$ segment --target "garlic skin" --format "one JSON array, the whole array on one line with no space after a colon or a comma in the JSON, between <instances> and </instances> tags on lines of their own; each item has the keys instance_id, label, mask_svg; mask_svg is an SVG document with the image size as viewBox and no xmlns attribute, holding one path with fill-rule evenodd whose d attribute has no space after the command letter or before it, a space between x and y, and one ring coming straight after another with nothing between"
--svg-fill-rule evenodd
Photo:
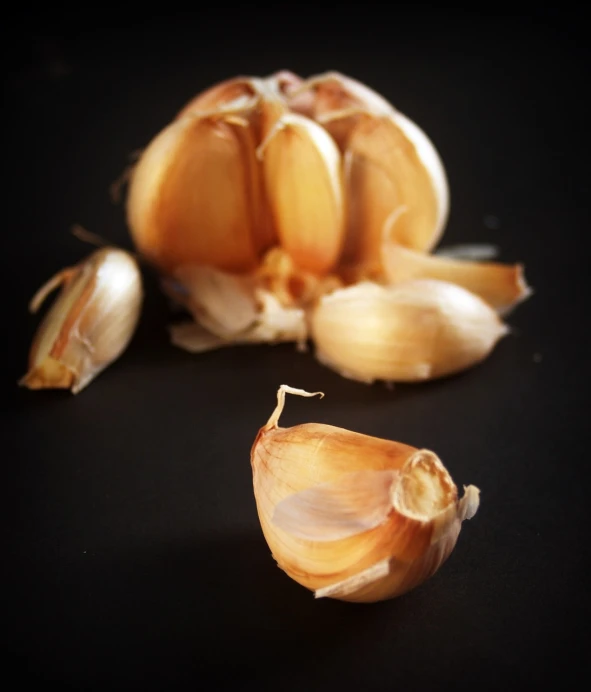
<instances>
[{"instance_id":1,"label":"garlic skin","mask_svg":"<svg viewBox=\"0 0 591 692\"><path fill-rule=\"evenodd\" d=\"M78 265L62 270L40 288L30 303L30 312L36 312L50 292L61 286L60 294L44 317L34 337L29 355L29 370L18 383L30 389L61 388L78 394L103 370L119 357L127 347L135 331L139 319L143 297L141 275L137 262L129 253L117 248L106 247L96 251Z\"/></svg>"},{"instance_id":2,"label":"garlic skin","mask_svg":"<svg viewBox=\"0 0 591 692\"><path fill-rule=\"evenodd\" d=\"M456 373L475 365L487 357L500 338L508 333L508 329L490 306L477 296L451 283L429 279L421 279L390 286L383 286L370 282L363 282L333 292L320 300L311 315L311 334L316 346L316 358L345 377L369 383L379 379L388 382L410 382L432 379Z\"/></svg>"},{"instance_id":3,"label":"garlic skin","mask_svg":"<svg viewBox=\"0 0 591 692\"><path fill-rule=\"evenodd\" d=\"M373 602L396 597L418 586L435 573L455 548L463 519L474 517L479 505L479 490L473 486L466 487L464 496L459 500L457 489L445 467L433 452L323 424L310 423L282 429L278 424L287 393L303 396L324 395L281 385L278 391L278 403L269 420L259 431L251 450L254 495L263 534L279 567L298 583L315 592L315 597L329 597L350 602Z\"/></svg>"}]
</instances>

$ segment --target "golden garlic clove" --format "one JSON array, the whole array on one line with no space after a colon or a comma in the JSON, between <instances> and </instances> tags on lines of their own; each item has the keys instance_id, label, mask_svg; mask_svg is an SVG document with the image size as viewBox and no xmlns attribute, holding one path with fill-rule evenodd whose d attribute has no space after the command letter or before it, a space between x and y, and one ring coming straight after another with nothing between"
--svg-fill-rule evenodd
<instances>
[{"instance_id":1,"label":"golden garlic clove","mask_svg":"<svg viewBox=\"0 0 591 692\"><path fill-rule=\"evenodd\" d=\"M384 286L365 281L336 291L320 300L311 315L311 335L316 347L316 358L345 377L369 383L379 379L387 382L422 381L456 373L475 365L488 356L498 341L509 331L494 310L479 297L460 287L443 281L423 279L392 286Z\"/></svg>"},{"instance_id":2,"label":"golden garlic clove","mask_svg":"<svg viewBox=\"0 0 591 692\"><path fill-rule=\"evenodd\" d=\"M431 278L456 284L479 296L501 314L505 314L532 294L524 277L522 264L508 265L496 262L482 262L453 259L420 253L393 243L384 243L382 250L382 263L385 281L394 284L414 279Z\"/></svg>"},{"instance_id":3,"label":"golden garlic clove","mask_svg":"<svg viewBox=\"0 0 591 692\"><path fill-rule=\"evenodd\" d=\"M76 266L59 272L40 289L31 301L30 310L35 313L49 293L61 285L61 292L43 320L34 338L29 357L29 370L19 383L29 389L62 388L78 393L85 387L104 369L120 356L131 340L139 319L143 295L140 270L133 257L123 250L112 248L103 248L93 253L88 259Z\"/></svg>"},{"instance_id":4,"label":"golden garlic clove","mask_svg":"<svg viewBox=\"0 0 591 692\"><path fill-rule=\"evenodd\" d=\"M349 207L348 229L342 264L368 268L369 272L380 273L381 249L384 240L391 240L408 247L423 251L431 249L439 239L447 217L447 186L444 180L433 173L435 167L425 165L418 148L393 117L362 116L351 132L344 155L345 169L345 186Z\"/></svg>"},{"instance_id":5,"label":"golden garlic clove","mask_svg":"<svg viewBox=\"0 0 591 692\"><path fill-rule=\"evenodd\" d=\"M161 132L145 150L132 174L127 205L128 222L134 242L142 254L162 271L169 273L180 265L205 264L228 271L245 271L254 269L262 252L272 241L264 205L260 165L257 159L255 138L248 121L240 117L225 114L218 117L187 117L175 121Z\"/></svg>"},{"instance_id":6,"label":"golden garlic clove","mask_svg":"<svg viewBox=\"0 0 591 692\"><path fill-rule=\"evenodd\" d=\"M475 515L479 502L479 490L473 486L468 487L463 498L459 500L456 486L441 462L434 453L397 442L376 438L328 425L309 423L285 429L278 426L286 393L307 396L319 395L283 385L278 390L278 403L267 424L260 429L251 451L254 495L263 533L277 563L292 579L315 592L316 597L330 597L348 601L369 602L395 597L417 586L435 573L451 553L456 543L462 521Z\"/></svg>"},{"instance_id":7,"label":"golden garlic clove","mask_svg":"<svg viewBox=\"0 0 591 692\"><path fill-rule=\"evenodd\" d=\"M340 154L334 142L321 126L303 116L290 113L281 117L259 148L259 154L262 159L267 197L273 220L281 245L299 268L320 275L330 272L337 262L343 245L345 216Z\"/></svg>"}]
</instances>

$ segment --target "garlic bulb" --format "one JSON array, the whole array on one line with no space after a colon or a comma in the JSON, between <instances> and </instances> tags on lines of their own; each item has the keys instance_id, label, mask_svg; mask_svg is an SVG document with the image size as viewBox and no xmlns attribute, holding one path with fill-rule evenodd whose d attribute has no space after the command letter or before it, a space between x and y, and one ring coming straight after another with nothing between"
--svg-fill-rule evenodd
<instances>
[{"instance_id":1,"label":"garlic bulb","mask_svg":"<svg viewBox=\"0 0 591 692\"><path fill-rule=\"evenodd\" d=\"M119 249L107 247L96 251L78 265L62 270L41 287L30 302L30 311L36 312L50 293L61 285L61 292L41 323L33 340L29 356L29 371L18 383L30 389L57 388L69 389L76 395L103 370L122 354L131 340L139 319L143 295L141 276L137 262L129 253Z\"/></svg>"},{"instance_id":2,"label":"garlic bulb","mask_svg":"<svg viewBox=\"0 0 591 692\"><path fill-rule=\"evenodd\" d=\"M194 98L147 146L131 175L126 214L133 239L141 253L167 274L181 264L207 264L224 271L241 272L253 269L266 250L277 244L286 249L301 268L323 274L338 269L339 262L375 260L385 222L390 219L390 235L400 242L421 250L433 247L447 219L448 191L444 168L434 146L420 128L364 85L334 72L304 81L285 70L266 78L238 77L216 85ZM341 96L326 103L325 96L337 83ZM349 246L344 258L345 233L353 238ZM333 136L336 124L347 136Z\"/></svg>"},{"instance_id":3,"label":"garlic bulb","mask_svg":"<svg viewBox=\"0 0 591 692\"><path fill-rule=\"evenodd\" d=\"M357 602L370 602L393 598L414 588L434 574L449 556L456 544L463 519L472 519L478 508L480 491L474 486L465 487L465 495L459 500L456 485L435 453L397 442L376 438L328 425L311 423L284 428L278 426L287 393L303 396L324 395L281 385L278 391L278 403L267 423L258 432L251 451L254 495L263 534L279 567L298 583L315 592L315 596Z\"/></svg>"},{"instance_id":4,"label":"garlic bulb","mask_svg":"<svg viewBox=\"0 0 591 692\"><path fill-rule=\"evenodd\" d=\"M483 360L507 330L493 309L477 296L454 284L436 280L422 279L385 287L368 281L335 291L320 300L311 315L311 331L319 360L348 378L369 382L379 379L391 382L426 380L458 372Z\"/></svg>"},{"instance_id":5,"label":"garlic bulb","mask_svg":"<svg viewBox=\"0 0 591 692\"><path fill-rule=\"evenodd\" d=\"M359 381L428 379L470 367L484 358L507 329L488 308L505 313L530 295L521 265L451 260L430 255L441 237L449 214L449 190L445 169L436 148L423 130L373 89L339 72L328 72L305 79L285 70L266 77L238 76L216 84L192 98L146 147L131 175L127 201L127 220L136 248L161 272L163 289L190 313L192 323L171 326L172 343L193 352L237 344L294 341L300 348L312 337L320 361ZM407 290L389 291L416 278L457 284L461 291L432 284L412 284L420 305L402 307ZM338 307L362 294L369 297L368 315Z\"/></svg>"}]
</instances>

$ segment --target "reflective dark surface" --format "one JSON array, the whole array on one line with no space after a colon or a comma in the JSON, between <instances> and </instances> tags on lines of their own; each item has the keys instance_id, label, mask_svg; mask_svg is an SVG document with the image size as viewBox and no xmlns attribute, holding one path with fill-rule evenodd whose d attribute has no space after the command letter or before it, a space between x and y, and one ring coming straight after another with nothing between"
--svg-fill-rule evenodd
<instances>
[{"instance_id":1,"label":"reflective dark surface","mask_svg":"<svg viewBox=\"0 0 591 692\"><path fill-rule=\"evenodd\" d=\"M5 208L3 372L3 572L9 582L3 592L9 663L23 682L57 682L63 690L153 690L247 688L393 690L489 687L503 680L522 688L582 667L589 637L588 462L586 457L589 361L585 322L588 314L586 112L581 104L587 54L574 16L552 12L517 16L404 10L395 23L371 7L335 14L286 5L263 12L246 6L195 15L142 16L23 15L5 29ZM441 153L451 183L451 215L442 244L489 242L501 247L501 261L522 261L535 294L507 319L513 330L483 365L452 379L390 390L346 381L290 346L234 348L194 357L169 345L166 326L173 318L152 274L146 273L146 305L141 325L127 353L77 397L61 392L30 392L16 387L38 319L27 314L27 300L49 276L92 250L69 233L74 223L130 248L122 206L113 204L108 191L134 151L142 147L201 89L237 73L267 74L284 67L306 75L334 68L349 74L381 92L428 133ZM441 456L458 485L473 483L482 489L480 511L464 528L452 558L428 583L398 600L369 606L317 600L277 569L260 532L252 492L249 452L254 436L274 406L276 387L281 383L325 392L325 399L289 399L282 423L324 422L433 449Z\"/></svg>"}]
</instances>

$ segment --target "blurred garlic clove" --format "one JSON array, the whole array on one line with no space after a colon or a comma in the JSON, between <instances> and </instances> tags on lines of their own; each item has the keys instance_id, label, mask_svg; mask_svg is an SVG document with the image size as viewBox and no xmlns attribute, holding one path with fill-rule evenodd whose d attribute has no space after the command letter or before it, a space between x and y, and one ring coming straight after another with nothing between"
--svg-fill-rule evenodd
<instances>
[{"instance_id":1,"label":"blurred garlic clove","mask_svg":"<svg viewBox=\"0 0 591 692\"><path fill-rule=\"evenodd\" d=\"M131 340L139 319L143 295L140 270L134 258L122 249L103 248L96 251L80 264L59 272L40 289L30 303L31 312L36 312L50 292L61 286L61 292L42 321L33 340L29 356L29 371L18 383L30 389L57 388L69 389L75 394L81 391L103 370L122 354Z\"/></svg>"},{"instance_id":2,"label":"blurred garlic clove","mask_svg":"<svg viewBox=\"0 0 591 692\"><path fill-rule=\"evenodd\" d=\"M345 186L349 214L343 264L367 268L374 273L380 272L381 248L384 240L393 241L410 248L423 251L430 250L440 238L447 216L447 184L432 159L426 164L427 158L421 156L418 147L394 117L362 116L351 132L344 156Z\"/></svg>"},{"instance_id":3,"label":"blurred garlic clove","mask_svg":"<svg viewBox=\"0 0 591 692\"><path fill-rule=\"evenodd\" d=\"M162 271L168 274L181 265L206 264L227 271L247 271L256 268L260 254L272 243L272 233L264 206L264 194L254 135L247 120L237 115L223 114L219 116L197 117L189 116L175 121L161 132L147 147L132 174L127 201L127 217L132 237L140 253Z\"/></svg>"},{"instance_id":4,"label":"blurred garlic clove","mask_svg":"<svg viewBox=\"0 0 591 692\"><path fill-rule=\"evenodd\" d=\"M440 460L433 452L323 424L310 423L287 428L277 426L287 393L310 397L316 394L282 385L278 392L278 403L269 420L259 431L251 451L254 495L263 534L279 567L298 583L315 592L316 597L330 597L346 601L371 602L395 597L419 585L435 573L452 552L458 537L462 521L475 515L479 504L479 490L473 486L466 487L464 497L459 501L456 486Z\"/></svg>"},{"instance_id":5,"label":"blurred garlic clove","mask_svg":"<svg viewBox=\"0 0 591 692\"><path fill-rule=\"evenodd\" d=\"M436 279L456 284L479 296L501 314L506 314L517 305L529 297L532 291L526 282L521 264L510 265L494 262L477 262L424 254L403 247L394 243L384 243L382 250L382 263L385 280L392 285L414 279Z\"/></svg>"},{"instance_id":6,"label":"blurred garlic clove","mask_svg":"<svg viewBox=\"0 0 591 692\"><path fill-rule=\"evenodd\" d=\"M494 310L479 297L456 285L438 280L422 279L391 286L384 286L369 282L361 282L323 297L311 313L311 336L315 343L317 360L346 377L369 383L379 380L394 382L427 380L460 372L484 360L508 330Z\"/></svg>"},{"instance_id":7,"label":"blurred garlic clove","mask_svg":"<svg viewBox=\"0 0 591 692\"><path fill-rule=\"evenodd\" d=\"M303 116L290 113L281 117L258 150L263 163L264 176L268 202L280 244L302 270L320 275L329 273L337 263L343 245L345 214L340 154L334 142L321 126Z\"/></svg>"}]
</instances>

